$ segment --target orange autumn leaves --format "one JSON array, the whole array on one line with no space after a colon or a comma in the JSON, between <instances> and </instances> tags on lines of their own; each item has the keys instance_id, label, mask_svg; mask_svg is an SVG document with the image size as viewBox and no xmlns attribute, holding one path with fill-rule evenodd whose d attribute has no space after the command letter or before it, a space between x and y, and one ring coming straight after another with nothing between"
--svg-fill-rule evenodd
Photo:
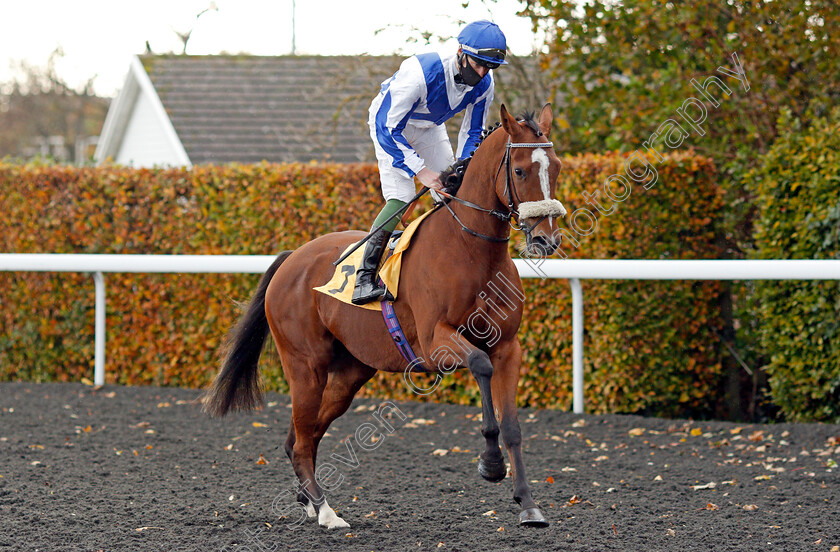
<instances>
[{"instance_id":1,"label":"orange autumn leaves","mask_svg":"<svg viewBox=\"0 0 840 552\"><path fill-rule=\"evenodd\" d=\"M375 165L304 164L200 166L190 170L99 167L24 166L0 164L0 194L5 198L0 250L26 253L276 254L331 231L368 228L381 199ZM586 361L588 407L593 412L633 412L643 410L671 415L712 411L721 369L709 326L716 324L718 284L711 282L618 282L588 281L584 283L587 340ZM259 275L182 274L178 275L106 274L108 319L107 382L204 387L214 374L223 337L241 313L234 302L250 299ZM608 217L600 217L597 233L580 240L580 248L566 247L570 256L585 258L714 258L714 218L722 203L710 160L686 151L667 156L657 168L660 182L650 191L637 190ZM12 338L0 350L0 378L74 382L91 374L93 359L93 286L87 274L1 273L0 322ZM566 280L527 280L524 318L520 334L523 348L520 406L568 408L571 403L571 300ZM569 208L582 206L582 191L592 190L625 162L619 153L565 158L556 196ZM455 372L427 400L477 404L479 393L469 372ZM378 373L362 394L399 399L417 399L398 377ZM263 375L268 390L287 390L276 356L263 355ZM513 233L512 248L523 238Z\"/></svg>"}]
</instances>

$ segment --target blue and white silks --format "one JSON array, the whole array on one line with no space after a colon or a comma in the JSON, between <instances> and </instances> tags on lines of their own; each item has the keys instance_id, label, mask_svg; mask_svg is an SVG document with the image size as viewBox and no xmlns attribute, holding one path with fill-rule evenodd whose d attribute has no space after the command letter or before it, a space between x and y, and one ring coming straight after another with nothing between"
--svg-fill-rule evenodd
<instances>
[{"instance_id":1,"label":"blue and white silks","mask_svg":"<svg viewBox=\"0 0 840 552\"><path fill-rule=\"evenodd\" d=\"M435 52L416 55L405 60L394 75L382 83L380 92L371 104L369 111L369 124L381 170L387 165L401 173L404 178L410 179L425 166L439 172L452 161L451 145L447 142L449 159L429 159L421 157L419 152L425 144L426 156L443 157L440 147L429 147L429 143L423 144L423 129L437 129L433 139L439 141L445 122L461 111L465 111L458 139L457 157L461 159L470 156L476 147L486 122L489 106L493 99L494 83L491 71L474 87L456 83L454 78L458 74L457 55L443 56Z\"/></svg>"}]
</instances>

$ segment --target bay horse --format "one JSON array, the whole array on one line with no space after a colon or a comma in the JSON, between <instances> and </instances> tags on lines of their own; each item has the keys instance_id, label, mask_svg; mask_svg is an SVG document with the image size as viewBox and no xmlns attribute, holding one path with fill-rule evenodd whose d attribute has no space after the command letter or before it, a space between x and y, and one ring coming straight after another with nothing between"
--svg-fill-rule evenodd
<instances>
[{"instance_id":1,"label":"bay horse","mask_svg":"<svg viewBox=\"0 0 840 552\"><path fill-rule=\"evenodd\" d=\"M561 163L548 140L552 121L551 105L545 105L536 120L530 115L519 121L501 106L501 127L486 135L468 165L459 191L444 208L431 213L416 230L409 249L403 253L401 273L394 308L408 342L420 358L438 360L438 366L423 366L428 373L447 373L443 365L470 369L480 389L483 418L481 428L486 447L480 457L477 471L492 483L506 478L507 470L499 444L499 434L507 447L522 526L549 526L532 496L523 463L516 397L522 354L517 334L522 318L522 302L512 301L497 286L487 293L487 283L503 277L524 300L521 282L507 247L514 219L525 232L530 253L551 254L556 248L553 219L566 215L562 205L553 197ZM251 410L263 402L257 364L268 332L272 334L290 390L293 420L284 447L300 483L298 499L321 525L330 529L350 526L330 508L316 477L316 456L319 443L332 422L348 409L356 392L378 371L405 372L405 364L386 328L381 313L347 304L313 290L331 279L335 261L343 251L366 235L358 230L326 234L294 250L281 253L266 272L242 318L229 334L226 358L203 398L205 412L218 417L232 410ZM470 316L481 311L485 317ZM508 304L507 313L499 307Z\"/></svg>"}]
</instances>

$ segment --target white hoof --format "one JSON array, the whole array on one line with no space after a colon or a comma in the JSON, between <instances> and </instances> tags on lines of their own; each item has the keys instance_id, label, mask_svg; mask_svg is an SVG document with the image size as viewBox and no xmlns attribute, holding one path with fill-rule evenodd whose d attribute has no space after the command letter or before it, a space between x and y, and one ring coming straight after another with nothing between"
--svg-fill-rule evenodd
<instances>
[{"instance_id":1,"label":"white hoof","mask_svg":"<svg viewBox=\"0 0 840 552\"><path fill-rule=\"evenodd\" d=\"M348 528L351 526L336 514L332 508L328 504L326 500L322 504L319 509L318 519L319 525L328 529L335 529Z\"/></svg>"}]
</instances>

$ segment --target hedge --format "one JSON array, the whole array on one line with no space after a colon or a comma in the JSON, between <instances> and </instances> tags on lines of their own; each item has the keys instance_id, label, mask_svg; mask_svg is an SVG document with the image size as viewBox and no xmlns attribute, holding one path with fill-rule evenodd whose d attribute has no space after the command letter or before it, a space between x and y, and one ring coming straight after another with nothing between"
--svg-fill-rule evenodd
<instances>
[{"instance_id":1,"label":"hedge","mask_svg":"<svg viewBox=\"0 0 840 552\"><path fill-rule=\"evenodd\" d=\"M784 113L779 121L780 137L762 158L758 168L747 175L759 213L756 226L754 259L840 259L840 109L836 108L828 116L812 119L808 125ZM756 287L761 345L769 361L766 368L774 401L790 420L840 422L840 281L813 281L759 282Z\"/></svg>"},{"instance_id":2,"label":"hedge","mask_svg":"<svg viewBox=\"0 0 840 552\"><path fill-rule=\"evenodd\" d=\"M201 166L190 169L80 168L0 164L0 187L4 216L0 224L0 250L7 252L205 254L271 254L290 249L326 232L367 227L381 202L375 165L306 164ZM669 415L713 415L722 399L719 351L710 328L718 326L717 282L585 281L587 411L596 412L642 412ZM173 275L110 274L106 276L108 317L107 376L108 383L204 386L216 371L220 342L256 286L258 275ZM564 242L564 253L576 258L716 258L715 233L721 202L711 161L690 152L669 154L657 165L658 183L647 191L639 183L610 216L599 216L597 231L585 237L570 231L579 247ZM50 273L0 273L0 322L0 380L71 381L92 374L94 289L89 275ZM525 280L526 306L521 335L524 353L520 405L571 408L571 299L567 281ZM625 158L620 153L567 157L556 194L571 212L586 207L581 193L600 189L606 176L623 173ZM476 403L477 387L466 371L449 376L427 400ZM362 392L367 395L416 399L397 375L380 373ZM276 353L263 356L263 372L268 389L286 390Z\"/></svg>"}]
</instances>

